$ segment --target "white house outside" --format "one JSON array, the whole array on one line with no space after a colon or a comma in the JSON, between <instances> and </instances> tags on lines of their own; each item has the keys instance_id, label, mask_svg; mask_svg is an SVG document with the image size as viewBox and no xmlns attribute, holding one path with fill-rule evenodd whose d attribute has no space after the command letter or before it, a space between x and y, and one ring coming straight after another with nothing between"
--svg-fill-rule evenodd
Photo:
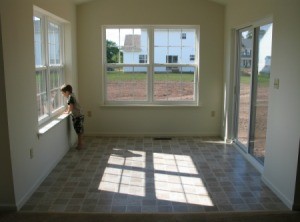
<instances>
[{"instance_id":1,"label":"white house outside","mask_svg":"<svg viewBox=\"0 0 300 222\"><path fill-rule=\"evenodd\" d=\"M157 73L173 72L188 73L194 72L195 68L191 66L182 66L182 65L193 64L195 63L195 57L196 51L195 47L196 35L195 30L189 29L183 30L177 29L171 30L159 29L155 29L154 32L154 72ZM148 34L146 30L142 29L140 34L126 34L124 42L124 46L119 49L123 52L123 64L139 64L148 63L149 56L148 43ZM124 67L123 72L147 72L147 67L140 66L138 67ZM181 67L176 66L176 64L182 64ZM170 66L166 66L166 64L173 64Z\"/></svg>"}]
</instances>

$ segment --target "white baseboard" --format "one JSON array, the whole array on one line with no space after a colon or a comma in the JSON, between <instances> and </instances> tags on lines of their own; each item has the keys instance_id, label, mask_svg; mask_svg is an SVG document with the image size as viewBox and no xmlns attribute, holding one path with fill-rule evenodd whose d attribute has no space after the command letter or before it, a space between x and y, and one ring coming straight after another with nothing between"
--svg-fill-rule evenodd
<instances>
[{"instance_id":1,"label":"white baseboard","mask_svg":"<svg viewBox=\"0 0 300 222\"><path fill-rule=\"evenodd\" d=\"M284 204L291 210L292 210L293 206L293 201L288 199L288 198L279 191L268 179L263 176L262 177L262 181L271 189Z\"/></svg>"},{"instance_id":2,"label":"white baseboard","mask_svg":"<svg viewBox=\"0 0 300 222\"><path fill-rule=\"evenodd\" d=\"M263 173L264 169L265 168L254 159L251 155L246 153L239 147L234 143L233 142L234 147L243 154L244 157L259 171L262 175L261 179L265 184L268 188L270 188L281 201L290 209L292 209L293 205L293 203L289 200L273 185L268 179L264 177Z\"/></svg>"},{"instance_id":3,"label":"white baseboard","mask_svg":"<svg viewBox=\"0 0 300 222\"><path fill-rule=\"evenodd\" d=\"M30 190L18 201L16 205L17 211L19 211L29 199L36 190L41 184L44 180L52 171L65 155L68 151L70 149L66 149L64 153L54 162L53 163L40 177L34 184Z\"/></svg>"},{"instance_id":4,"label":"white baseboard","mask_svg":"<svg viewBox=\"0 0 300 222\"><path fill-rule=\"evenodd\" d=\"M239 147L234 143L232 143L235 148L244 156L247 161L251 163L251 165L252 165L262 174L264 169L262 165L259 163L258 162L256 159L249 154L247 153Z\"/></svg>"},{"instance_id":5,"label":"white baseboard","mask_svg":"<svg viewBox=\"0 0 300 222\"><path fill-rule=\"evenodd\" d=\"M134 132L130 133L118 132L104 132L106 133L100 132L85 132L84 136L90 137L93 136L103 136L120 137L118 136L127 137L183 137L181 136L191 137L195 136L199 137L210 136L215 137L219 137L221 138L219 133L211 132L202 133L188 132L180 132L176 133L172 132Z\"/></svg>"}]
</instances>

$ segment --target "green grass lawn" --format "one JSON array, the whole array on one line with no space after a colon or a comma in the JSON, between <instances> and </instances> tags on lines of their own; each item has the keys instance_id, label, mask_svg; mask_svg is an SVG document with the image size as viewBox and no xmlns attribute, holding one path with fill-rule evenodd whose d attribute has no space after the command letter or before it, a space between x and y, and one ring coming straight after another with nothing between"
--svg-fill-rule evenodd
<instances>
[{"instance_id":1,"label":"green grass lawn","mask_svg":"<svg viewBox=\"0 0 300 222\"><path fill-rule=\"evenodd\" d=\"M268 76L263 75L259 75L258 78L258 84L261 86L269 86L270 77ZM243 75L245 76L240 76L240 82L245 84L249 84L251 80L251 76L247 76Z\"/></svg>"},{"instance_id":2,"label":"green grass lawn","mask_svg":"<svg viewBox=\"0 0 300 222\"><path fill-rule=\"evenodd\" d=\"M192 73L156 73L158 74L154 74L154 80L157 81L167 81L186 82L193 82L194 80L194 74ZM147 74L145 73L129 73L110 71L112 72L107 72L107 74L106 76L108 81L131 81L136 80L134 81L141 80L146 80L147 78Z\"/></svg>"}]
</instances>

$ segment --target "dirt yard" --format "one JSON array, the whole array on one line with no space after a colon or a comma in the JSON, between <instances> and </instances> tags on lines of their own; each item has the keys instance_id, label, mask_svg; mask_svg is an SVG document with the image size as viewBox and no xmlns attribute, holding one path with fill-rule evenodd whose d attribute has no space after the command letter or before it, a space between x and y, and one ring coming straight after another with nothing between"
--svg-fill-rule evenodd
<instances>
[{"instance_id":1,"label":"dirt yard","mask_svg":"<svg viewBox=\"0 0 300 222\"><path fill-rule=\"evenodd\" d=\"M154 99L157 101L166 101L164 100L173 101L178 101L176 100L185 101L192 101L194 97L194 82L169 82L157 81L154 85ZM134 82L128 82L120 84L121 83L112 83L108 84L108 91L107 89L108 100L120 101L137 100L147 100L147 85L146 81L136 81Z\"/></svg>"},{"instance_id":2,"label":"dirt yard","mask_svg":"<svg viewBox=\"0 0 300 222\"><path fill-rule=\"evenodd\" d=\"M255 107L255 132L254 137L251 141L254 145L253 155L258 158L264 158L265 152L265 148L267 124L268 100L268 87L260 87L257 91L257 97ZM250 109L249 111L250 103L250 89L248 84L241 84L240 97L239 127L238 137L241 142L246 145L247 143L249 123L249 117Z\"/></svg>"}]
</instances>

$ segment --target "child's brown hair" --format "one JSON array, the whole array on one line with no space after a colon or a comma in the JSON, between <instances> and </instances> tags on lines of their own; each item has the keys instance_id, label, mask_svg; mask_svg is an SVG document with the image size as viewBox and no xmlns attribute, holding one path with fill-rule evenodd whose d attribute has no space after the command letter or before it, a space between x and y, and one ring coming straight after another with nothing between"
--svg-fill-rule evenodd
<instances>
[{"instance_id":1,"label":"child's brown hair","mask_svg":"<svg viewBox=\"0 0 300 222\"><path fill-rule=\"evenodd\" d=\"M66 92L69 91L67 92L72 93L72 86L68 84L66 85L65 83L62 87L61 85L61 88L60 88L62 92Z\"/></svg>"}]
</instances>

